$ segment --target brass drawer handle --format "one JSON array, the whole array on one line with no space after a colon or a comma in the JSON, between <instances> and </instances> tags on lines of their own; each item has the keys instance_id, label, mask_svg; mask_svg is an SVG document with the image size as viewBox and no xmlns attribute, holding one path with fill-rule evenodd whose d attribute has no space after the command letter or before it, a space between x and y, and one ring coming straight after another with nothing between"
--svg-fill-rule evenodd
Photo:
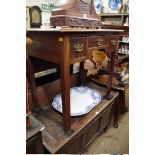
<instances>
[{"instance_id":1,"label":"brass drawer handle","mask_svg":"<svg viewBox=\"0 0 155 155\"><path fill-rule=\"evenodd\" d=\"M75 44L74 45L74 50L75 52L79 52L83 51L84 44L77 43Z\"/></svg>"},{"instance_id":2,"label":"brass drawer handle","mask_svg":"<svg viewBox=\"0 0 155 155\"><path fill-rule=\"evenodd\" d=\"M100 38L96 40L98 41L96 42L97 46L101 46L103 43L103 39Z\"/></svg>"},{"instance_id":3,"label":"brass drawer handle","mask_svg":"<svg viewBox=\"0 0 155 155\"><path fill-rule=\"evenodd\" d=\"M116 45L117 41L115 40L111 40L111 43L113 46Z\"/></svg>"}]
</instances>

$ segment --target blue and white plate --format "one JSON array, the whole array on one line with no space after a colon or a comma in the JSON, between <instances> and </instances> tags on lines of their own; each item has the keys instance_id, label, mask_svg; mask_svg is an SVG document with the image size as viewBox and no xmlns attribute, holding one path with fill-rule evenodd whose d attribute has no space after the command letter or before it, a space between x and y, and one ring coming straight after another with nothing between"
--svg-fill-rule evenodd
<instances>
[{"instance_id":1,"label":"blue and white plate","mask_svg":"<svg viewBox=\"0 0 155 155\"><path fill-rule=\"evenodd\" d=\"M98 91L91 89L90 88L81 86L82 87L74 87L70 89L70 102L71 112L71 116L77 116L82 115L87 113L95 106L99 103L100 103L101 99L101 95ZM53 108L62 113L62 103L61 94L58 94L58 95L54 97L54 99L52 103Z\"/></svg>"},{"instance_id":2,"label":"blue and white plate","mask_svg":"<svg viewBox=\"0 0 155 155\"><path fill-rule=\"evenodd\" d=\"M102 5L103 7L103 2L100 0L94 0L94 5L96 13L99 14L101 13Z\"/></svg>"},{"instance_id":3,"label":"blue and white plate","mask_svg":"<svg viewBox=\"0 0 155 155\"><path fill-rule=\"evenodd\" d=\"M120 0L109 0L108 4L109 8L113 10L113 11L117 10L119 3L120 5Z\"/></svg>"}]
</instances>

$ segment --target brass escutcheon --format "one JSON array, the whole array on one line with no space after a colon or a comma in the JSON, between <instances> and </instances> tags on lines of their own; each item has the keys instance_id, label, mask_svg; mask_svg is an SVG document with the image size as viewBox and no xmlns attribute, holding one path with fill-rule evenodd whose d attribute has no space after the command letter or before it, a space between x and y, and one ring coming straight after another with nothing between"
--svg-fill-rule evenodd
<instances>
[{"instance_id":1,"label":"brass escutcheon","mask_svg":"<svg viewBox=\"0 0 155 155\"><path fill-rule=\"evenodd\" d=\"M113 46L116 45L117 41L115 40L111 40L111 42Z\"/></svg>"},{"instance_id":2,"label":"brass escutcheon","mask_svg":"<svg viewBox=\"0 0 155 155\"><path fill-rule=\"evenodd\" d=\"M96 42L97 46L101 46L103 43L103 39L100 38L96 40L98 41Z\"/></svg>"},{"instance_id":3,"label":"brass escutcheon","mask_svg":"<svg viewBox=\"0 0 155 155\"><path fill-rule=\"evenodd\" d=\"M83 51L83 49L84 45L79 43L75 43L77 44L74 44L74 50L75 52L79 52Z\"/></svg>"}]
</instances>

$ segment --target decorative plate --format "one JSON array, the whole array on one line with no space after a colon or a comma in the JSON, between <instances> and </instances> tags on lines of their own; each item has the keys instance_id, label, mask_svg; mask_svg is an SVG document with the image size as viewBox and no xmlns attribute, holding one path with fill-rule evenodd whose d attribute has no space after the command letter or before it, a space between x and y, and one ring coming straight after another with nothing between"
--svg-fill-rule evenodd
<instances>
[{"instance_id":1,"label":"decorative plate","mask_svg":"<svg viewBox=\"0 0 155 155\"><path fill-rule=\"evenodd\" d=\"M103 2L100 0L94 0L94 5L96 13L99 14L101 13L102 5L103 7Z\"/></svg>"},{"instance_id":2,"label":"decorative plate","mask_svg":"<svg viewBox=\"0 0 155 155\"><path fill-rule=\"evenodd\" d=\"M101 99L101 95L98 91L91 89L90 88L81 86L82 87L74 87L70 89L70 100L71 112L71 116L77 116L82 115L87 113L95 106L99 103L100 103ZM62 103L61 94L58 94L54 99L52 103L52 106L58 111L62 113Z\"/></svg>"},{"instance_id":3,"label":"decorative plate","mask_svg":"<svg viewBox=\"0 0 155 155\"><path fill-rule=\"evenodd\" d=\"M116 10L117 10L119 3L120 5L120 0L109 0L108 4L109 8L115 11Z\"/></svg>"}]
</instances>

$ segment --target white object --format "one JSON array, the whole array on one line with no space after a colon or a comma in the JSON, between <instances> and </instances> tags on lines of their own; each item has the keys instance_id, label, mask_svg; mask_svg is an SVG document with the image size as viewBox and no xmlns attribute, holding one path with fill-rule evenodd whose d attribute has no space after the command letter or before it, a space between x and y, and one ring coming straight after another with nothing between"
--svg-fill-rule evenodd
<instances>
[{"instance_id":1,"label":"white object","mask_svg":"<svg viewBox=\"0 0 155 155\"><path fill-rule=\"evenodd\" d=\"M70 102L71 116L77 116L82 115L87 113L95 106L99 103L100 103L101 99L101 95L98 91L91 89L87 87L82 87L82 86L80 87L74 87L70 89ZM58 94L54 99L52 103L53 108L57 110L62 113L62 103L61 94Z\"/></svg>"},{"instance_id":2,"label":"white object","mask_svg":"<svg viewBox=\"0 0 155 155\"><path fill-rule=\"evenodd\" d=\"M123 26L129 26L129 18L127 16L126 21Z\"/></svg>"}]
</instances>

